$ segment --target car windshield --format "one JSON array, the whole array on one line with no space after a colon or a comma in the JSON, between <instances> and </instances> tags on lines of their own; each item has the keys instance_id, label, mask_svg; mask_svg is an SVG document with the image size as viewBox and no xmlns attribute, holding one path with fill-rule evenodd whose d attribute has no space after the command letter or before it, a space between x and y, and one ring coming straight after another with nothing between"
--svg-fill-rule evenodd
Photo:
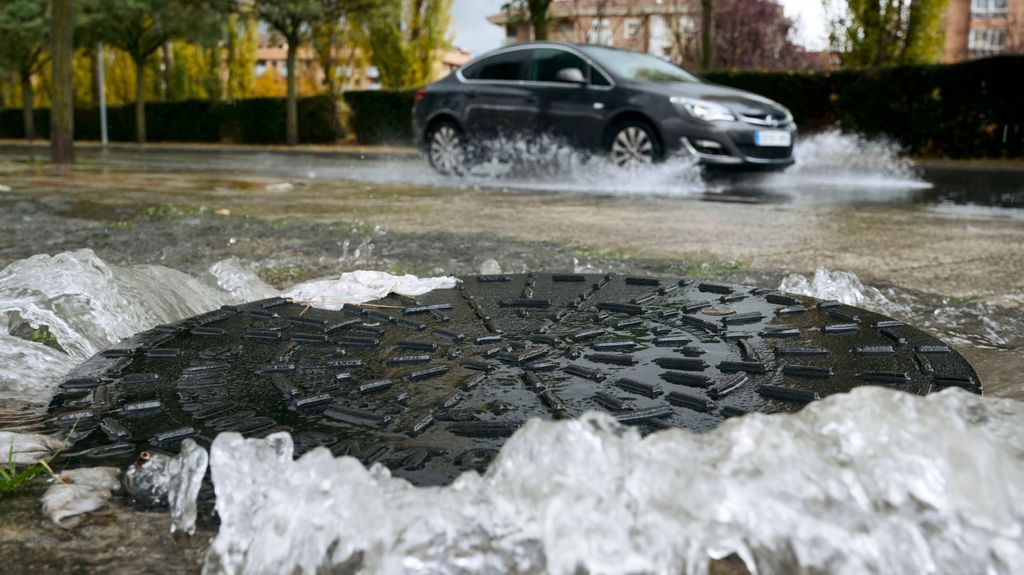
<instances>
[{"instance_id":1,"label":"car windshield","mask_svg":"<svg viewBox=\"0 0 1024 575\"><path fill-rule=\"evenodd\" d=\"M701 83L700 79L687 71L670 63L650 55L629 51L602 47L590 46L585 49L590 55L612 72L625 79L661 83Z\"/></svg>"}]
</instances>

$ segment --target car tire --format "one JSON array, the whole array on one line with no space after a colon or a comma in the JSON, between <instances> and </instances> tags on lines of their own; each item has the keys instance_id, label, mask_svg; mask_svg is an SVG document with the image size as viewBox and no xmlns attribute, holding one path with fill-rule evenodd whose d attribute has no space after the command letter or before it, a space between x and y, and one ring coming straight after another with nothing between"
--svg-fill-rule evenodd
<instances>
[{"instance_id":1,"label":"car tire","mask_svg":"<svg viewBox=\"0 0 1024 575\"><path fill-rule=\"evenodd\" d=\"M661 144L653 128L646 122L635 120L630 120L616 125L610 130L606 148L610 160L617 166L623 168L637 168L653 164L661 160L663 153Z\"/></svg>"},{"instance_id":2,"label":"car tire","mask_svg":"<svg viewBox=\"0 0 1024 575\"><path fill-rule=\"evenodd\" d=\"M459 176L467 174L470 168L469 153L465 134L457 125L449 121L440 121L431 126L427 135L427 155L431 166L438 172L444 175Z\"/></svg>"}]
</instances>

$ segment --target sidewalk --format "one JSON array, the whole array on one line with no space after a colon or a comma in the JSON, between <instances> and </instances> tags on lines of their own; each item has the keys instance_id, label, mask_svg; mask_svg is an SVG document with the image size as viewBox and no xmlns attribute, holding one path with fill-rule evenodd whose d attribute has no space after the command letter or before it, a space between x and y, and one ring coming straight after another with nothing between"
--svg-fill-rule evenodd
<instances>
[{"instance_id":1,"label":"sidewalk","mask_svg":"<svg viewBox=\"0 0 1024 575\"><path fill-rule=\"evenodd\" d=\"M126 152L165 151L180 152L221 152L228 153L251 152L270 152L290 154L311 154L352 157L371 156L385 158L416 157L419 152L412 146L342 144L307 144L292 146L271 144L264 145L215 143L160 142L141 144L126 142L111 142L106 148L111 151ZM30 142L22 139L0 139L0 146L40 148L40 150L49 149L49 140L37 139ZM99 150L103 147L99 141L74 141L75 148Z\"/></svg>"}]
</instances>

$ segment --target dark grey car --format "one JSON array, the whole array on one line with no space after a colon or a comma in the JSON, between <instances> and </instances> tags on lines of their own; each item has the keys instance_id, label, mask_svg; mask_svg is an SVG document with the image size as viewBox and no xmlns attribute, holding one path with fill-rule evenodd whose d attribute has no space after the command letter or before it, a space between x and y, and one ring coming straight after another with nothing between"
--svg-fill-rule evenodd
<instances>
[{"instance_id":1,"label":"dark grey car","mask_svg":"<svg viewBox=\"0 0 1024 575\"><path fill-rule=\"evenodd\" d=\"M533 42L506 47L483 55L417 93L413 116L415 139L437 171L454 174L464 173L473 155L468 151L477 144L501 138L547 134L581 148L605 154L619 166L650 164L677 152L697 157L702 164L753 169L782 169L792 164L796 128L787 108L759 95L711 83L658 58L646 54L602 46L554 42Z\"/></svg>"}]
</instances>

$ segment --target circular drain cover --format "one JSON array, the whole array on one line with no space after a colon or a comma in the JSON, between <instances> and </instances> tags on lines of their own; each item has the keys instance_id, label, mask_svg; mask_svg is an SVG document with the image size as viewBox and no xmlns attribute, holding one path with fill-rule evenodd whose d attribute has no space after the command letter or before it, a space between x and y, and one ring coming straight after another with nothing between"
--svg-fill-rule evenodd
<instances>
[{"instance_id":1,"label":"circular drain cover","mask_svg":"<svg viewBox=\"0 0 1024 575\"><path fill-rule=\"evenodd\" d=\"M531 274L469 277L453 290L439 290L416 299L397 296L327 312L281 298L233 306L144 332L90 359L62 384L51 405L54 426L75 427L75 459L130 463L141 448L174 450L186 436L208 445L217 433L229 430L256 437L283 430L291 432L299 452L319 446L388 466L394 474L418 484L447 484L465 469L484 469L508 437L530 417L566 418L601 409L645 432L672 427L709 431L727 418L753 411L768 413L794 411L811 401L861 385L881 385L921 395L953 385L981 393L977 375L964 358L934 338L897 320L835 302L747 287L666 278ZM715 315L724 306L736 313Z\"/></svg>"}]
</instances>

